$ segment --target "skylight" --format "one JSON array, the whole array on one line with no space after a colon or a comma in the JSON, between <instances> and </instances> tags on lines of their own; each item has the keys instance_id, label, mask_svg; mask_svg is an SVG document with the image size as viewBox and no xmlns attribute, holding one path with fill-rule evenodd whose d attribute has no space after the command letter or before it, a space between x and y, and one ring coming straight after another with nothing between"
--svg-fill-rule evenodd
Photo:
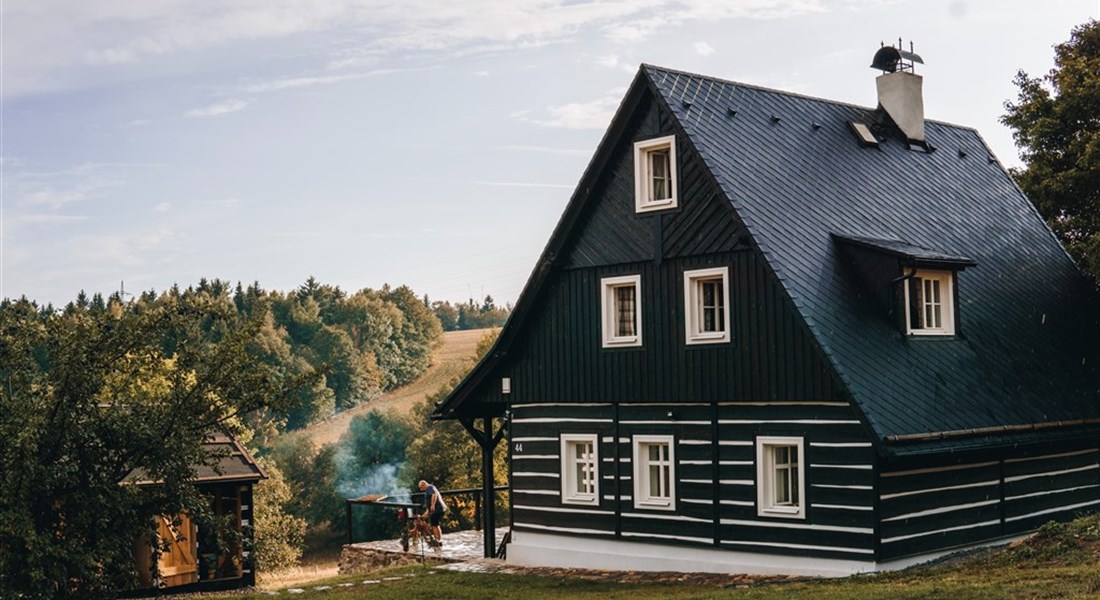
<instances>
[{"instance_id":1,"label":"skylight","mask_svg":"<svg viewBox=\"0 0 1100 600\"><path fill-rule=\"evenodd\" d=\"M850 124L852 129L856 134L859 139L861 144L865 147L876 147L879 143L867 125L859 122L851 122Z\"/></svg>"}]
</instances>

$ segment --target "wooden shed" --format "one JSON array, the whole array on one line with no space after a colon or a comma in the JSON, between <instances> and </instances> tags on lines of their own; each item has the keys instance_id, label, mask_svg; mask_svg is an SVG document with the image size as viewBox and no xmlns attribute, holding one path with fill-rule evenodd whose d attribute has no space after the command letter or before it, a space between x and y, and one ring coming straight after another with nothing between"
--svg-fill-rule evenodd
<instances>
[{"instance_id":1,"label":"wooden shed","mask_svg":"<svg viewBox=\"0 0 1100 600\"><path fill-rule=\"evenodd\" d=\"M216 465L202 465L197 468L196 487L209 499L212 515L226 520L241 541L227 544L218 541L216 531L202 529L188 513L156 517L159 539L169 542L169 549L158 558L159 580L154 580L151 567L152 551L147 542L135 542L134 554L139 576L139 587L143 589L157 588L174 591L198 591L237 588L255 584L255 570L248 548L251 544L253 527L253 485L267 476L244 447L232 436L217 433L203 445L209 456L217 457ZM156 485L155 481L143 481L138 476L135 482L139 485Z\"/></svg>"}]
</instances>

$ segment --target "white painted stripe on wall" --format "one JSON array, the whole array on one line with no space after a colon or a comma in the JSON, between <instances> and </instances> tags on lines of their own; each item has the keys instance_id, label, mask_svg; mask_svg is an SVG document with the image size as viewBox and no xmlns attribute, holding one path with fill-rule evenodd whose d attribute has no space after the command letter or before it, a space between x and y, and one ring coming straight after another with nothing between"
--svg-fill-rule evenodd
<instances>
[{"instance_id":1,"label":"white painted stripe on wall","mask_svg":"<svg viewBox=\"0 0 1100 600\"><path fill-rule=\"evenodd\" d=\"M682 439L677 442L682 445L711 445L713 441L706 440Z\"/></svg>"},{"instance_id":2,"label":"white painted stripe on wall","mask_svg":"<svg viewBox=\"0 0 1100 600\"><path fill-rule=\"evenodd\" d=\"M558 454L548 455L537 455L519 454L515 454L511 457L513 461L518 460L526 460L530 459L541 460L557 460L560 458Z\"/></svg>"},{"instance_id":3,"label":"white painted stripe on wall","mask_svg":"<svg viewBox=\"0 0 1100 600\"><path fill-rule=\"evenodd\" d=\"M545 477L560 478L560 475L557 473L546 473L524 472L513 472L513 477Z\"/></svg>"},{"instance_id":4,"label":"white painted stripe on wall","mask_svg":"<svg viewBox=\"0 0 1100 600\"><path fill-rule=\"evenodd\" d=\"M1039 511L1028 514L1006 518L1006 522L1019 520L1059 512L1066 511L1093 505L1100 503L1100 499L1061 507L1057 507Z\"/></svg>"},{"instance_id":5,"label":"white painted stripe on wall","mask_svg":"<svg viewBox=\"0 0 1100 600\"><path fill-rule=\"evenodd\" d=\"M713 460L682 460L678 462L683 465L713 465Z\"/></svg>"},{"instance_id":6,"label":"white painted stripe on wall","mask_svg":"<svg viewBox=\"0 0 1100 600\"><path fill-rule=\"evenodd\" d=\"M847 505L819 504L811 504L810 506L813 508L840 510L863 511L873 511L873 507L869 506Z\"/></svg>"},{"instance_id":7,"label":"white painted stripe on wall","mask_svg":"<svg viewBox=\"0 0 1100 600\"><path fill-rule=\"evenodd\" d=\"M622 537L640 537L662 539L676 540L710 544L714 543L712 538L705 538L682 536L659 534L650 534L627 532L621 532Z\"/></svg>"},{"instance_id":8,"label":"white painted stripe on wall","mask_svg":"<svg viewBox=\"0 0 1100 600\"><path fill-rule=\"evenodd\" d=\"M605 443L613 443L615 440L614 436L605 436L601 438L601 441Z\"/></svg>"},{"instance_id":9,"label":"white painted stripe on wall","mask_svg":"<svg viewBox=\"0 0 1100 600\"><path fill-rule=\"evenodd\" d=\"M987 461L989 462L974 463L944 467L927 468L881 473L880 477L896 477L931 473L951 471L985 467L998 464L998 461Z\"/></svg>"},{"instance_id":10,"label":"white painted stripe on wall","mask_svg":"<svg viewBox=\"0 0 1100 600\"><path fill-rule=\"evenodd\" d=\"M862 470L873 470L873 465L856 465L834 464L815 464L811 463L809 467L814 468L839 469Z\"/></svg>"},{"instance_id":11,"label":"white painted stripe on wall","mask_svg":"<svg viewBox=\"0 0 1100 600\"><path fill-rule=\"evenodd\" d=\"M1100 485L1094 484L1092 485L1078 486L1069 488L1065 488L1053 490L1048 490L1013 496L1006 496L1004 500L1008 501L1047 495L1066 493L1084 489L1100 487Z\"/></svg>"},{"instance_id":12,"label":"white painted stripe on wall","mask_svg":"<svg viewBox=\"0 0 1100 600\"><path fill-rule=\"evenodd\" d=\"M695 499L681 498L680 501L684 503L695 504L699 504L712 505L714 500L702 499Z\"/></svg>"},{"instance_id":13,"label":"white painted stripe on wall","mask_svg":"<svg viewBox=\"0 0 1100 600\"><path fill-rule=\"evenodd\" d=\"M667 419L663 420L621 420L619 424L628 425L668 425L672 426L681 425L708 426L712 425L712 421L677 420L675 419Z\"/></svg>"},{"instance_id":14,"label":"white painted stripe on wall","mask_svg":"<svg viewBox=\"0 0 1100 600\"><path fill-rule=\"evenodd\" d=\"M880 499L884 500L914 495L946 491L952 490L973 488L999 485L999 480L989 480L987 481L949 486L916 490L880 495Z\"/></svg>"},{"instance_id":15,"label":"white painted stripe on wall","mask_svg":"<svg viewBox=\"0 0 1100 600\"><path fill-rule=\"evenodd\" d=\"M548 490L533 490L513 489L511 493L526 495L539 495L558 496L560 492L556 491Z\"/></svg>"},{"instance_id":16,"label":"white painted stripe on wall","mask_svg":"<svg viewBox=\"0 0 1100 600\"><path fill-rule=\"evenodd\" d=\"M611 423L613 419L583 418L570 418L548 417L534 417L532 418L516 418L512 419L512 423L522 424L529 423Z\"/></svg>"},{"instance_id":17,"label":"white painted stripe on wall","mask_svg":"<svg viewBox=\"0 0 1100 600\"><path fill-rule=\"evenodd\" d=\"M601 462L610 463L615 462L615 457L604 457ZM631 457L622 457L619 462L626 463L631 463Z\"/></svg>"},{"instance_id":18,"label":"white painted stripe on wall","mask_svg":"<svg viewBox=\"0 0 1100 600\"><path fill-rule=\"evenodd\" d=\"M1000 503L999 499L990 500L972 503L957 505L946 506L923 510L882 519L883 522L887 522L896 521L925 516L952 512L985 506L994 505Z\"/></svg>"},{"instance_id":19,"label":"white painted stripe on wall","mask_svg":"<svg viewBox=\"0 0 1100 600\"><path fill-rule=\"evenodd\" d=\"M850 485L828 484L811 484L811 487L827 489L841 489L864 490L872 490L873 486L863 485Z\"/></svg>"},{"instance_id":20,"label":"white painted stripe on wall","mask_svg":"<svg viewBox=\"0 0 1100 600\"><path fill-rule=\"evenodd\" d=\"M873 550L869 549L827 546L766 542L732 541L722 541L721 546L760 546L782 548L805 550L833 551L850 553L865 554L873 554Z\"/></svg>"},{"instance_id":21,"label":"white painted stripe on wall","mask_svg":"<svg viewBox=\"0 0 1100 600\"><path fill-rule=\"evenodd\" d=\"M704 484L713 484L713 479L681 479L681 483Z\"/></svg>"},{"instance_id":22,"label":"white painted stripe on wall","mask_svg":"<svg viewBox=\"0 0 1100 600\"><path fill-rule=\"evenodd\" d=\"M830 531L863 534L873 534L873 528L856 527L825 525L806 523L759 521L731 519L720 519L721 525L738 525L752 527L762 527L822 531Z\"/></svg>"},{"instance_id":23,"label":"white painted stripe on wall","mask_svg":"<svg viewBox=\"0 0 1100 600\"><path fill-rule=\"evenodd\" d=\"M754 507L755 503L751 501L725 500L720 500L720 504L724 505Z\"/></svg>"},{"instance_id":24,"label":"white painted stripe on wall","mask_svg":"<svg viewBox=\"0 0 1100 600\"><path fill-rule=\"evenodd\" d=\"M610 511L595 509L586 509L559 507L547 507L515 504L512 508L525 510L551 512L570 513L585 514L608 515L613 515L614 511Z\"/></svg>"},{"instance_id":25,"label":"white painted stripe on wall","mask_svg":"<svg viewBox=\"0 0 1100 600\"><path fill-rule=\"evenodd\" d=\"M814 447L839 448L868 448L874 446L869 442L844 442L838 443L816 442L811 442L809 446Z\"/></svg>"},{"instance_id":26,"label":"white painted stripe on wall","mask_svg":"<svg viewBox=\"0 0 1100 600\"><path fill-rule=\"evenodd\" d=\"M763 424L788 424L811 425L859 425L861 421L855 420L842 420L808 419L772 420L748 419L719 419L719 425L740 425Z\"/></svg>"},{"instance_id":27,"label":"white painted stripe on wall","mask_svg":"<svg viewBox=\"0 0 1100 600\"><path fill-rule=\"evenodd\" d=\"M559 438L555 437L516 437L511 440L514 442L555 442L559 441Z\"/></svg>"},{"instance_id":28,"label":"white painted stripe on wall","mask_svg":"<svg viewBox=\"0 0 1100 600\"><path fill-rule=\"evenodd\" d=\"M1042 477L1048 477L1067 474L1092 470L1100 468L1100 464L1092 464L1086 466L1056 471L1030 474L1004 478L1006 483Z\"/></svg>"},{"instance_id":29,"label":"white painted stripe on wall","mask_svg":"<svg viewBox=\"0 0 1100 600\"><path fill-rule=\"evenodd\" d=\"M1046 455L1031 457L1007 459L1004 461L1007 463L1016 463L1054 458L1085 455L1088 454L1096 454L1098 451L1094 448L1084 450Z\"/></svg>"},{"instance_id":30,"label":"white painted stripe on wall","mask_svg":"<svg viewBox=\"0 0 1100 600\"><path fill-rule=\"evenodd\" d=\"M720 446L753 446L753 442L749 441L733 440L720 440L719 443Z\"/></svg>"},{"instance_id":31,"label":"white painted stripe on wall","mask_svg":"<svg viewBox=\"0 0 1100 600\"><path fill-rule=\"evenodd\" d=\"M719 464L725 466L750 466L755 463L752 461L742 461L731 460L727 461L719 461Z\"/></svg>"},{"instance_id":32,"label":"white painted stripe on wall","mask_svg":"<svg viewBox=\"0 0 1100 600\"><path fill-rule=\"evenodd\" d=\"M719 483L723 485L751 486L754 485L754 481L752 480L725 479L723 480L719 480Z\"/></svg>"},{"instance_id":33,"label":"white painted stripe on wall","mask_svg":"<svg viewBox=\"0 0 1100 600\"><path fill-rule=\"evenodd\" d=\"M651 407L655 406L664 407L675 407L690 406L697 407L710 405L707 403L630 403L629 406L642 406Z\"/></svg>"},{"instance_id":34,"label":"white painted stripe on wall","mask_svg":"<svg viewBox=\"0 0 1100 600\"><path fill-rule=\"evenodd\" d=\"M668 515L645 513L635 513L623 512L621 516L625 518L629 518L651 520L661 520L683 522L713 523L713 519L705 519L685 516L683 515Z\"/></svg>"},{"instance_id":35,"label":"white painted stripe on wall","mask_svg":"<svg viewBox=\"0 0 1100 600\"><path fill-rule=\"evenodd\" d=\"M983 522L958 526L942 529L898 536L891 538L885 538L880 541L883 543L891 543L904 540L950 532L994 525L1000 525L1000 520L992 520Z\"/></svg>"},{"instance_id":36,"label":"white painted stripe on wall","mask_svg":"<svg viewBox=\"0 0 1100 600\"><path fill-rule=\"evenodd\" d=\"M742 403L733 402L719 403L719 406L823 406L846 407L850 405L844 402L812 401L776 401L774 402L740 402Z\"/></svg>"},{"instance_id":37,"label":"white painted stripe on wall","mask_svg":"<svg viewBox=\"0 0 1100 600\"><path fill-rule=\"evenodd\" d=\"M606 535L614 535L614 531L578 528L572 528L548 526L544 525L517 522L513 525L520 528L537 529L570 533Z\"/></svg>"},{"instance_id":38,"label":"white painted stripe on wall","mask_svg":"<svg viewBox=\"0 0 1100 600\"><path fill-rule=\"evenodd\" d=\"M610 403L532 403L530 404L513 404L512 407L514 410L519 409L546 407L609 407L613 405Z\"/></svg>"}]
</instances>

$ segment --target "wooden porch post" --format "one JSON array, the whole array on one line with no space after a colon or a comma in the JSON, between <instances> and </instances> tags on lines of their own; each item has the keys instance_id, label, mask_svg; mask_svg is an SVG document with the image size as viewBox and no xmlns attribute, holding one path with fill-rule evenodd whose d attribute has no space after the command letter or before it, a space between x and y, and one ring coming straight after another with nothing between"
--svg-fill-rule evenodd
<instances>
[{"instance_id":1,"label":"wooden porch post","mask_svg":"<svg viewBox=\"0 0 1100 600\"><path fill-rule=\"evenodd\" d=\"M494 450L506 431L505 423L494 433L493 428L492 417L484 417L484 430L479 430L476 425L476 419L459 417L459 421L476 441L481 449L482 457L482 524L484 557L491 558L495 556L495 495L493 454Z\"/></svg>"}]
</instances>

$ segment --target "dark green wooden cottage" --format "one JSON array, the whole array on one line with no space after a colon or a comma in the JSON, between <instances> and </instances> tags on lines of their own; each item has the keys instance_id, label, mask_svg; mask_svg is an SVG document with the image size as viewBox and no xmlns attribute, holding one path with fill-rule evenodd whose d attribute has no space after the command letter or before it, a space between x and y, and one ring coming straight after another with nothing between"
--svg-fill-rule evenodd
<instances>
[{"instance_id":1,"label":"dark green wooden cottage","mask_svg":"<svg viewBox=\"0 0 1100 600\"><path fill-rule=\"evenodd\" d=\"M1020 536L1050 519L1067 519L1100 506L1099 298L975 130L924 118L916 55L887 47L877 53L879 104L871 109L643 64L578 186L494 348L434 413L437 418L458 419L491 448L494 417L507 422L513 528L506 556L517 563L603 568L835 575L905 566L952 550Z\"/></svg>"}]
</instances>

